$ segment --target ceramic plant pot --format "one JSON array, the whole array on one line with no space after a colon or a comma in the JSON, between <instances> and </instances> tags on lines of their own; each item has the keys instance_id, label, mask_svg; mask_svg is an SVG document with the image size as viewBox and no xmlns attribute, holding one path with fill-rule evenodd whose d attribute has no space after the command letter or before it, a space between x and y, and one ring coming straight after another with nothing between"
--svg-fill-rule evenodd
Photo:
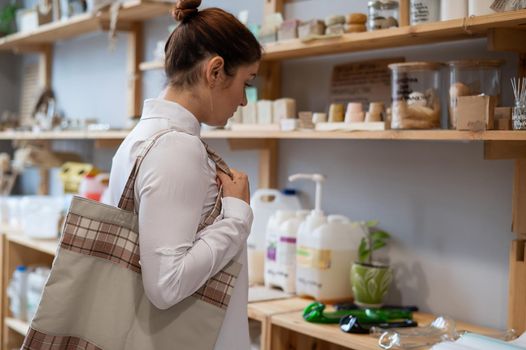
<instances>
[{"instance_id":1,"label":"ceramic plant pot","mask_svg":"<svg viewBox=\"0 0 526 350\"><path fill-rule=\"evenodd\" d=\"M389 266L375 263L371 264L367 264L355 262L351 268L351 281L355 302L358 305L364 307L378 307L382 306L382 301L389 288L392 281L392 272Z\"/></svg>"}]
</instances>

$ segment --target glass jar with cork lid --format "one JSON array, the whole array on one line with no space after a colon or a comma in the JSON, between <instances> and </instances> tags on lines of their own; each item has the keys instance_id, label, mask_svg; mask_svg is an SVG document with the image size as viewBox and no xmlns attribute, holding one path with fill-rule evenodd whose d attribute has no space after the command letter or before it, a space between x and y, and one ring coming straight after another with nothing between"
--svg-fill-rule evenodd
<instances>
[{"instance_id":1,"label":"glass jar with cork lid","mask_svg":"<svg viewBox=\"0 0 526 350\"><path fill-rule=\"evenodd\" d=\"M457 103L458 97L465 96L473 96L482 94L495 97L495 105L499 105L501 86L501 67L504 61L500 60L461 60L457 61L452 61L448 62L449 70L449 127L455 129L457 122L457 117L455 112L455 108Z\"/></svg>"},{"instance_id":2,"label":"glass jar with cork lid","mask_svg":"<svg viewBox=\"0 0 526 350\"><path fill-rule=\"evenodd\" d=\"M397 63L388 65L391 70L392 110L392 116L391 125L392 129L431 129L440 128L441 105L440 100L440 71L444 64L433 62L408 62L406 63Z\"/></svg>"},{"instance_id":3,"label":"glass jar with cork lid","mask_svg":"<svg viewBox=\"0 0 526 350\"><path fill-rule=\"evenodd\" d=\"M373 0L368 2L368 23L367 21L368 30L370 31L395 27L399 27L399 5L398 1L390 0Z\"/></svg>"}]
</instances>

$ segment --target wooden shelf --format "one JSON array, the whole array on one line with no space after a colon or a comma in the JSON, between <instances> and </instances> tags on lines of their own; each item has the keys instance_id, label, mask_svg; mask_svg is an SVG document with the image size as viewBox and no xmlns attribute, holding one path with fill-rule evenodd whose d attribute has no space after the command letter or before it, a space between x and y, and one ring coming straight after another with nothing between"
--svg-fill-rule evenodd
<instances>
[{"instance_id":1,"label":"wooden shelf","mask_svg":"<svg viewBox=\"0 0 526 350\"><path fill-rule=\"evenodd\" d=\"M152 61L150 62L144 62L139 65L139 68L141 71L156 70L164 69L164 62L160 61Z\"/></svg>"},{"instance_id":2,"label":"wooden shelf","mask_svg":"<svg viewBox=\"0 0 526 350\"><path fill-rule=\"evenodd\" d=\"M60 131L38 132L20 132L12 131L0 132L0 140L80 140L84 139L88 140L109 139L123 139L128 135L129 131L127 130L118 130L116 131Z\"/></svg>"},{"instance_id":3,"label":"wooden shelf","mask_svg":"<svg viewBox=\"0 0 526 350\"><path fill-rule=\"evenodd\" d=\"M292 132L278 131L273 132L212 130L210 131L202 131L201 136L206 139L292 139L315 140L397 140L420 141L526 141L526 131L500 131L494 130L479 132L448 130L397 130L375 131L335 132L297 131ZM115 131L99 132L77 131L41 132L36 133L30 132L0 132L0 140L119 140L124 139L130 131L124 130Z\"/></svg>"},{"instance_id":4,"label":"wooden shelf","mask_svg":"<svg viewBox=\"0 0 526 350\"><path fill-rule=\"evenodd\" d=\"M58 240L42 239L43 240L31 238L23 235L24 234L11 234L7 236L7 241L12 242L25 247L53 256L55 255L58 245Z\"/></svg>"},{"instance_id":5,"label":"wooden shelf","mask_svg":"<svg viewBox=\"0 0 526 350\"><path fill-rule=\"evenodd\" d=\"M29 324L28 323L14 318L8 318L10 317L6 318L5 319L5 325L10 329L18 333L23 336L25 336L26 335L29 328Z\"/></svg>"},{"instance_id":6,"label":"wooden shelf","mask_svg":"<svg viewBox=\"0 0 526 350\"><path fill-rule=\"evenodd\" d=\"M64 21L57 21L42 25L35 30L21 33L16 33L0 38L0 50L22 50L35 48L40 45L49 44L62 40L73 38L85 34L102 30L104 22L110 20L108 11L96 14L87 13L78 15ZM167 14L171 5L162 2L141 0L135 0L124 3L119 13L119 23L123 22L138 21L149 19L163 14Z\"/></svg>"},{"instance_id":7,"label":"wooden shelf","mask_svg":"<svg viewBox=\"0 0 526 350\"><path fill-rule=\"evenodd\" d=\"M314 338L350 349L359 350L378 350L377 339L367 335L348 334L341 331L337 325L329 325L310 323L305 321L302 317L301 312L292 312L290 313L274 315L271 317L272 329L272 349L280 350L283 349L289 349L287 342L296 340L288 339L288 331L302 334L310 338ZM479 333L488 333L495 332L490 329L471 325L457 321L457 329L462 330L467 330ZM422 313L416 313L414 318L421 326L432 322L436 316Z\"/></svg>"},{"instance_id":8,"label":"wooden shelf","mask_svg":"<svg viewBox=\"0 0 526 350\"><path fill-rule=\"evenodd\" d=\"M312 139L329 140L334 139L347 140L359 139L380 140L409 140L432 141L487 141L492 140L522 141L526 141L526 132L520 131L490 131L478 132L447 130L397 130L375 131L337 132L324 132L304 131L286 132L280 131L276 132L244 131L239 131L235 132L224 130L209 131L202 132L202 137L210 139L244 139L248 138L259 139Z\"/></svg>"},{"instance_id":9,"label":"wooden shelf","mask_svg":"<svg viewBox=\"0 0 526 350\"><path fill-rule=\"evenodd\" d=\"M507 28L526 29L526 10L519 11L507 12L431 23L360 33L349 33L337 38L325 39L304 43L297 39L273 43L266 45L264 59L269 60L280 60L360 51L425 44L464 39L486 36L492 28Z\"/></svg>"}]
</instances>

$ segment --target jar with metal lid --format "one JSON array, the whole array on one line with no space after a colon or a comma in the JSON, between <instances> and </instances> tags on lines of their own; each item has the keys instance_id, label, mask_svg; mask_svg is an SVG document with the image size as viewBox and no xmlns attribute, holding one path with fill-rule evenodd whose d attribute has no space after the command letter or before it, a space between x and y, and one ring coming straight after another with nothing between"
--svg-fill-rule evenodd
<instances>
[{"instance_id":1,"label":"jar with metal lid","mask_svg":"<svg viewBox=\"0 0 526 350\"><path fill-rule=\"evenodd\" d=\"M373 30L384 29L392 27L399 27L399 2L392 0L374 0L368 2L368 30L372 31Z\"/></svg>"},{"instance_id":2,"label":"jar with metal lid","mask_svg":"<svg viewBox=\"0 0 526 350\"><path fill-rule=\"evenodd\" d=\"M429 129L440 128L441 105L440 100L440 70L443 64L432 62L409 62L405 63L397 63L388 65L391 70L392 108L391 129Z\"/></svg>"},{"instance_id":3,"label":"jar with metal lid","mask_svg":"<svg viewBox=\"0 0 526 350\"><path fill-rule=\"evenodd\" d=\"M500 85L502 60L463 60L461 61L452 61L448 62L449 68L449 80L450 84L449 91L449 127L455 129L456 127L457 116L455 112L458 97L463 96L472 96L482 94L495 97L497 107L499 104L501 88Z\"/></svg>"}]
</instances>

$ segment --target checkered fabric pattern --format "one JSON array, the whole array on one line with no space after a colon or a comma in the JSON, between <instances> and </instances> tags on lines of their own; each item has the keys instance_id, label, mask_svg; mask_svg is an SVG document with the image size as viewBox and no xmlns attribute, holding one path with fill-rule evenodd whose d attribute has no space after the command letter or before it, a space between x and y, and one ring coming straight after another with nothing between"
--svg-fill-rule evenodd
<instances>
[{"instance_id":1,"label":"checkered fabric pattern","mask_svg":"<svg viewBox=\"0 0 526 350\"><path fill-rule=\"evenodd\" d=\"M59 252L63 249L107 260L137 273L141 273L139 247L139 237L138 233L122 226L102 221L107 219L96 219L96 215L89 217L69 212L65 222ZM46 334L30 327L21 349L29 350L103 350L95 345L77 336L73 337L66 334L60 336ZM227 308L231 298L237 276L225 271L233 271L225 268L205 283L205 284L192 296L223 310ZM152 138L137 158L126 184L118 206L120 209L130 212L135 212L134 197L134 187L137 174L145 156L159 138L172 130L165 130ZM222 206L222 188L220 188L215 205L198 228L199 231L214 222L221 213ZM210 157L216 164L218 168L231 176L231 172L225 162L212 150L205 144L206 149ZM104 205L94 202L94 206L100 205L101 214L105 209ZM75 295L76 299L84 297ZM42 303L46 302L43 298Z\"/></svg>"},{"instance_id":2,"label":"checkered fabric pattern","mask_svg":"<svg viewBox=\"0 0 526 350\"><path fill-rule=\"evenodd\" d=\"M61 243L61 248L87 255L103 258L136 272L140 273L141 270L139 261L140 257L139 253L138 234L126 228L114 224L106 223L71 213L68 213L65 222Z\"/></svg>"},{"instance_id":3,"label":"checkered fabric pattern","mask_svg":"<svg viewBox=\"0 0 526 350\"><path fill-rule=\"evenodd\" d=\"M221 271L204 284L199 290L193 295L206 302L210 303L223 309L227 309L233 290L236 277L223 271Z\"/></svg>"},{"instance_id":4,"label":"checkered fabric pattern","mask_svg":"<svg viewBox=\"0 0 526 350\"><path fill-rule=\"evenodd\" d=\"M103 350L97 346L77 337L63 336L53 336L42 333L30 328L27 336L20 350L40 349L45 350Z\"/></svg>"}]
</instances>

